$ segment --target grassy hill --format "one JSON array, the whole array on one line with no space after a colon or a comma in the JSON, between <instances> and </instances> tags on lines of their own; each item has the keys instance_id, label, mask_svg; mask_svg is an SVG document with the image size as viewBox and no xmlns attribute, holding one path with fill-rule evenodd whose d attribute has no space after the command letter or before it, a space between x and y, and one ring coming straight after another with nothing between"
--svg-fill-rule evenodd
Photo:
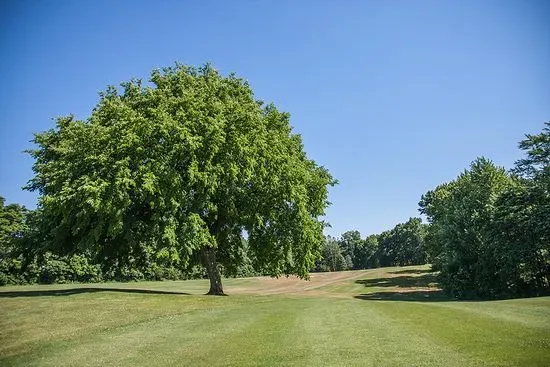
<instances>
[{"instance_id":1,"label":"grassy hill","mask_svg":"<svg viewBox=\"0 0 550 367\"><path fill-rule=\"evenodd\" d=\"M11 287L0 287L0 366L106 366L183 366L533 366L548 366L550 362L550 297L497 301L464 302L448 299L439 291L433 275L424 267L404 267L345 272L312 274L311 281L302 281L292 277L276 279L262 278L225 279L225 290L231 297L202 296L208 288L207 281L117 283Z\"/></svg>"}]
</instances>

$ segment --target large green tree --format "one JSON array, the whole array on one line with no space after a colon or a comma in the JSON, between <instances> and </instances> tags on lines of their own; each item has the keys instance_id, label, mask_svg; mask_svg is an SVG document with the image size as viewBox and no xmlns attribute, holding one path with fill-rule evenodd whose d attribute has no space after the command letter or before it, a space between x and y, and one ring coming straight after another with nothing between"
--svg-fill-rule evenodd
<instances>
[{"instance_id":1,"label":"large green tree","mask_svg":"<svg viewBox=\"0 0 550 367\"><path fill-rule=\"evenodd\" d=\"M505 292L506 284L498 278L499 264L497 253L501 250L498 243L493 240L493 218L498 199L502 193L514 186L515 181L503 168L495 166L492 162L484 158L478 158L470 167L453 181L443 184L423 195L419 204L421 213L425 214L431 224L427 238L430 258L441 271L440 276L443 287L451 294L458 297L473 297L478 296L491 297L498 296Z\"/></svg>"},{"instance_id":2,"label":"large green tree","mask_svg":"<svg viewBox=\"0 0 550 367\"><path fill-rule=\"evenodd\" d=\"M377 260L375 256L378 246L378 237L375 235L367 236L366 240L361 240L359 236L359 232L355 231L350 233L356 232L355 239L360 241L354 243L353 252L353 269L366 269L372 267L377 267Z\"/></svg>"},{"instance_id":3,"label":"large green tree","mask_svg":"<svg viewBox=\"0 0 550 367\"><path fill-rule=\"evenodd\" d=\"M357 268L358 259L355 258L356 253L363 244L359 231L354 230L344 232L339 241L339 245L341 249L346 265L346 270L353 268Z\"/></svg>"},{"instance_id":4,"label":"large green tree","mask_svg":"<svg viewBox=\"0 0 550 367\"><path fill-rule=\"evenodd\" d=\"M459 297L479 296L494 297L541 294L550 290L550 123L547 122L542 132L536 135L529 135L518 145L527 155L518 161L510 173L482 158L473 162L470 168L453 181L441 185L424 195L420 203L420 209L431 223L426 240L429 259L441 273L441 283L450 293Z\"/></svg>"},{"instance_id":5,"label":"large green tree","mask_svg":"<svg viewBox=\"0 0 550 367\"><path fill-rule=\"evenodd\" d=\"M243 236L247 236L249 256L257 270L271 275L290 274L306 277L318 257L323 238L323 222L319 220L328 204L327 187L335 183L328 171L306 156L300 136L292 132L289 113L281 112L273 105L256 100L248 83L234 75L223 76L209 65L197 68L176 64L175 66L153 71L148 84L135 79L122 84L122 88L110 87L100 95L100 100L87 120L77 120L72 116L58 118L56 128L35 135L36 149L30 152L36 161L33 167L36 174L27 187L39 191L39 207L42 212L46 246L64 252L87 250L100 261L137 262L152 256L165 258L183 267L202 262L210 280L210 294L223 294L219 265L234 270L243 260Z\"/></svg>"}]
</instances>

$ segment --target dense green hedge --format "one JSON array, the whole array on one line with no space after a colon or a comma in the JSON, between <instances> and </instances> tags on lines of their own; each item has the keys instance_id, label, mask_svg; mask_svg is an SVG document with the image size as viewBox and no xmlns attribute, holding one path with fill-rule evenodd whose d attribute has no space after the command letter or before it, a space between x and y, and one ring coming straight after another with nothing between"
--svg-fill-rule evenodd
<instances>
[{"instance_id":1,"label":"dense green hedge","mask_svg":"<svg viewBox=\"0 0 550 367\"><path fill-rule=\"evenodd\" d=\"M126 281L153 280L177 280L193 278L199 278L203 276L201 269L192 269L184 271L171 267L163 267L157 264L153 264L146 268L141 268L126 266L104 270L100 265L90 263L86 256L76 255L61 257L47 252L44 256L34 258L30 261L25 261L22 256L15 258L5 258L0 263L0 285L17 284L28 284L37 283L46 284L76 282Z\"/></svg>"},{"instance_id":2,"label":"dense green hedge","mask_svg":"<svg viewBox=\"0 0 550 367\"><path fill-rule=\"evenodd\" d=\"M45 284L79 282L84 283L92 283L106 281L152 281L197 279L205 277L204 269L199 265L189 269L179 269L174 266L168 266L155 263L144 266L129 265L113 266L105 270L98 264L93 264L84 255L58 256L48 252L41 256L34 257L31 261L25 260L23 256L3 258L0 262L0 286L9 285L31 284L36 283ZM232 273L224 272L226 276L241 277L246 277L259 275L250 264L245 264Z\"/></svg>"}]
</instances>

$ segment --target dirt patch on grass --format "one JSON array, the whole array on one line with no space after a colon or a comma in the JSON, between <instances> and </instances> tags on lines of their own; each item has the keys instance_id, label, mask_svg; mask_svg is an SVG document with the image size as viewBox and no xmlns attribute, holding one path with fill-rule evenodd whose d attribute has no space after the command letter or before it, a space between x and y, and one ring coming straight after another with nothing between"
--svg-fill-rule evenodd
<instances>
[{"instance_id":1,"label":"dirt patch on grass","mask_svg":"<svg viewBox=\"0 0 550 367\"><path fill-rule=\"evenodd\" d=\"M344 281L356 279L364 276L367 271L362 270L358 271L335 272L325 273L312 273L309 280L304 280L294 276L274 278L266 277L261 277L255 278L256 282L252 285L244 287L238 286L227 286L227 292L231 294L256 294L260 295L281 294L298 294L323 287L327 285Z\"/></svg>"},{"instance_id":2,"label":"dirt patch on grass","mask_svg":"<svg viewBox=\"0 0 550 367\"><path fill-rule=\"evenodd\" d=\"M353 271L312 273L309 280L304 280L294 276L276 278L264 277L250 278L250 282L245 285L227 286L226 291L230 294L245 294L268 295L278 294L301 295L307 295L311 296L318 295L340 297L348 297L366 293L382 293L387 292L393 294L415 292L436 292L440 290L437 284L435 274L429 272L428 267L406 267L402 268L384 268Z\"/></svg>"}]
</instances>

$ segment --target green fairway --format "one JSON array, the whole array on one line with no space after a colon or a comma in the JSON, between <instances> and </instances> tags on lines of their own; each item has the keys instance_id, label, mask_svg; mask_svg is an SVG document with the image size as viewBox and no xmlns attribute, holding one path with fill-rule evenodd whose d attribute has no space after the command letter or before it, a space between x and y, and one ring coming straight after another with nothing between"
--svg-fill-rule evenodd
<instances>
[{"instance_id":1,"label":"green fairway","mask_svg":"<svg viewBox=\"0 0 550 367\"><path fill-rule=\"evenodd\" d=\"M548 366L550 362L550 297L484 302L460 302L447 299L438 291L433 275L423 267L407 267L348 272L314 274L308 283L292 278L271 279L267 278L225 279L225 286L230 297L202 296L209 286L206 281L119 283L8 287L0 288L0 366L90 366L94 365L133 366L182 366L254 366L259 365L280 366Z\"/></svg>"}]
</instances>

